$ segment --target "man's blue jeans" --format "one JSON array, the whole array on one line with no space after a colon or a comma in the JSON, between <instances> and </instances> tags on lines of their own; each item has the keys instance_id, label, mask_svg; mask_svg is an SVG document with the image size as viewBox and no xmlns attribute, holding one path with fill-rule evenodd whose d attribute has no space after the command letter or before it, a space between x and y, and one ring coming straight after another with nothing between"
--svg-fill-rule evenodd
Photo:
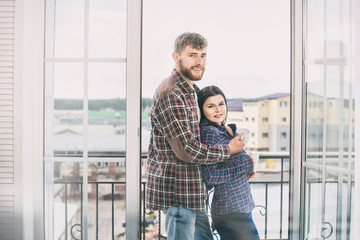
<instances>
[{"instance_id":1,"label":"man's blue jeans","mask_svg":"<svg viewBox=\"0 0 360 240\"><path fill-rule=\"evenodd\" d=\"M168 236L168 240L213 240L212 234L211 232L207 215L205 213L187 209L181 206L175 206L162 211L165 215L165 228Z\"/></svg>"}]
</instances>

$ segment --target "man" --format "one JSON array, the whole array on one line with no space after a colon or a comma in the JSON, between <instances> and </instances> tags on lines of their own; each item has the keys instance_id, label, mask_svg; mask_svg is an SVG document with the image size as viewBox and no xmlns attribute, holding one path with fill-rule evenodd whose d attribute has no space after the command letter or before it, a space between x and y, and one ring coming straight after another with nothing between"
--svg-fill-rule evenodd
<instances>
[{"instance_id":1,"label":"man","mask_svg":"<svg viewBox=\"0 0 360 240\"><path fill-rule=\"evenodd\" d=\"M213 239L207 218L204 212L205 191L201 168L201 164L213 164L228 159L231 154L239 152L243 149L244 143L240 139L241 135L235 138L227 145L220 145L208 146L200 143L200 137L199 122L200 118L196 94L199 89L194 82L202 79L205 69L206 61L207 39L196 33L183 33L175 41L174 51L172 55L175 62L175 68L170 76L163 81L157 89L153 99L151 114L152 128L149 147L147 166L146 207L153 210L162 210L165 215L165 227L169 240L203 240Z\"/></svg>"}]
</instances>

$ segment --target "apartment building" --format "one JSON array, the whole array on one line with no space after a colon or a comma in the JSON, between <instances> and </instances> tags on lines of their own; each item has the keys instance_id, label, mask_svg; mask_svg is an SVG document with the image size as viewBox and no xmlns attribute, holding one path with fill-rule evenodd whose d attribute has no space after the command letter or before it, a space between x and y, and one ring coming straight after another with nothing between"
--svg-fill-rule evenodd
<instances>
[{"instance_id":1,"label":"apartment building","mask_svg":"<svg viewBox=\"0 0 360 240\"><path fill-rule=\"evenodd\" d=\"M259 151L270 151L274 152L279 151L289 151L290 115L290 93L277 93L270 95L252 99L244 99L230 100L228 104L229 108L228 117L228 123L233 123L237 124L238 128L246 128L250 130L250 138L248 144L248 149Z\"/></svg>"},{"instance_id":2,"label":"apartment building","mask_svg":"<svg viewBox=\"0 0 360 240\"><path fill-rule=\"evenodd\" d=\"M246 128L250 130L250 139L248 143L248 148L252 150L261 151L289 151L290 127L290 95L286 93L279 93L252 99L235 99L229 101L228 123L233 123L237 124L238 128ZM349 147L354 140L354 121L355 107L353 102L333 97L324 99L324 97L316 94L309 94L307 98L307 105L308 111L306 125L307 123L308 147L313 151L322 151L324 143L326 145L326 149L330 151L338 151L340 147L347 151ZM327 102L326 107L322 102ZM324 121L327 127L324 128Z\"/></svg>"}]
</instances>

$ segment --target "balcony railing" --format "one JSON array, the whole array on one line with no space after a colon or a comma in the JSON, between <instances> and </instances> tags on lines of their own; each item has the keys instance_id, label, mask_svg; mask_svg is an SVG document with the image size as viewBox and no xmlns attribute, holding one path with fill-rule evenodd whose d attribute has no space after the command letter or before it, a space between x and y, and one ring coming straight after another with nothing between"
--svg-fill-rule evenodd
<instances>
[{"instance_id":1,"label":"balcony railing","mask_svg":"<svg viewBox=\"0 0 360 240\"><path fill-rule=\"evenodd\" d=\"M84 209L83 198L83 182L75 180L70 181L64 180L54 181L55 187L58 191L54 194L55 201L60 202L63 213L57 214L55 218L62 218L55 221L58 226L54 226L59 234L54 238L63 240L74 239L82 239L82 218L84 211L89 211L88 215L88 239L125 239L125 207L122 210L118 205L125 206L125 200L125 195L118 192L116 189L125 187L125 181L88 181L88 186L90 186L88 210ZM289 156L285 154L268 155L262 154L259 159L259 167L256 178L250 181L250 184L256 205L256 207L253 212L253 218L258 228L261 239L288 239L288 208L289 178L288 172ZM163 223L164 217L160 210L157 212L147 211L144 203L146 182L142 182L141 186L142 198L142 214L141 218L142 230L142 239L166 239L164 227ZM214 239L220 239L215 230L214 232ZM104 188L108 189L105 194L99 190ZM78 207L74 210L70 211L74 205ZM104 230L108 234L104 238ZM107 208L107 212L102 209ZM95 213L90 215L90 211Z\"/></svg>"}]
</instances>

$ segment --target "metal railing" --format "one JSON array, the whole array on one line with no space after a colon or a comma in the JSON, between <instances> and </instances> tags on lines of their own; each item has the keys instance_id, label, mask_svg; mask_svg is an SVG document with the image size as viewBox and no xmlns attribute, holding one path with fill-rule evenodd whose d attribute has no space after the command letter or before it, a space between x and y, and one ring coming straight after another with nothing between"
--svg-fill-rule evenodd
<instances>
[{"instance_id":1,"label":"metal railing","mask_svg":"<svg viewBox=\"0 0 360 240\"><path fill-rule=\"evenodd\" d=\"M262 239L275 239L275 238L269 238L268 228L269 226L268 211L269 207L269 188L276 186L280 186L280 200L279 204L280 210L278 222L278 233L276 239L283 239L284 235L284 223L288 221L288 218L283 216L284 206L289 204L283 202L284 196L284 185L288 185L288 178L284 174L288 169L284 168L284 161L288 161L289 155L267 155L261 154L259 160L260 164L265 164L270 159L279 159L280 166L267 172L267 168L260 169L257 174L262 176L250 181L250 186L253 187L262 185L265 192L264 204L257 204L255 210L258 209L263 219L263 224L264 228L258 229ZM64 206L63 222L65 222L60 239L68 240L69 239L82 239L82 228L83 224L82 219L83 211L88 211L83 209L83 182L76 180L58 180L54 182L58 190L54 197L59 198ZM118 186L125 186L125 181L88 181L89 186L95 187L95 192L92 192L91 198L95 201L95 221L94 225L89 225L94 233L93 239L104 239L100 236L104 221L99 216L102 211L99 207L100 201L111 201L111 216L107 216L107 224L111 224L111 231L110 235L111 239L120 239L125 236L125 229L126 223L123 218L122 226L123 230L119 230L118 224L119 218L115 216L115 205L125 204L124 196L121 197L114 189ZM161 221L162 217L161 211L154 213L145 209L145 188L146 182L141 182L142 201L141 208L142 239L153 239L155 238L147 235L149 228L153 234L156 230L156 239L167 239L163 236L166 235ZM68 205L77 200L80 206L77 210L77 217L69 216ZM105 195L100 193L99 188L106 186L112 190ZM218 238L216 232L214 232L214 239ZM274 179L273 176L279 179Z\"/></svg>"}]
</instances>

